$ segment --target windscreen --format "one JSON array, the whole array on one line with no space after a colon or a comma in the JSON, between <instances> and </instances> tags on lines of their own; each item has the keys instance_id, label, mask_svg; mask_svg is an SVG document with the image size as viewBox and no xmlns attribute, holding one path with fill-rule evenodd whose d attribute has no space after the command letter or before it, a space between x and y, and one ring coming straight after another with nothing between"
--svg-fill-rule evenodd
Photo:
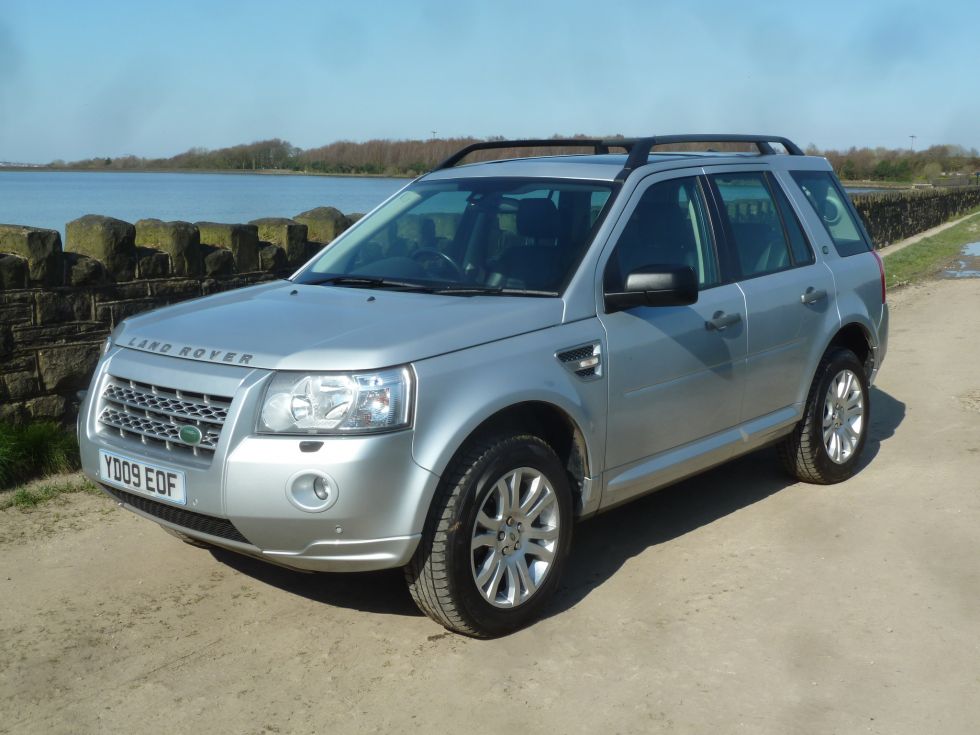
<instances>
[{"instance_id":1,"label":"windscreen","mask_svg":"<svg viewBox=\"0 0 980 735\"><path fill-rule=\"evenodd\" d=\"M415 183L329 246L296 280L302 283L318 283L345 286L426 290L449 293L499 293L555 296L563 290L592 239L600 217L612 195L612 184L605 182L559 181L536 179L476 179Z\"/></svg>"}]
</instances>

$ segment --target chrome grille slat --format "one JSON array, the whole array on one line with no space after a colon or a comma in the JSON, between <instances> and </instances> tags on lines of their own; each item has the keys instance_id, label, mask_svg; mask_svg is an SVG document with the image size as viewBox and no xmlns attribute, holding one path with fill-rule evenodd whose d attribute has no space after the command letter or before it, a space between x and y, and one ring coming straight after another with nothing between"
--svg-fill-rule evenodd
<instances>
[{"instance_id":1,"label":"chrome grille slat","mask_svg":"<svg viewBox=\"0 0 980 735\"><path fill-rule=\"evenodd\" d=\"M179 391L164 393L157 389L152 392L142 389L139 384L123 385L114 382L107 385L102 397L111 402L183 419L204 421L209 423L220 424L226 421L229 403L222 401L215 401L206 396L204 402L187 398Z\"/></svg>"},{"instance_id":2,"label":"chrome grille slat","mask_svg":"<svg viewBox=\"0 0 980 735\"><path fill-rule=\"evenodd\" d=\"M110 407L105 407L99 417L100 422L105 425L120 429L161 441L174 443L189 447L193 446L180 440L179 435L181 424L166 422L143 416L114 409ZM215 450L221 431L208 430L202 432L202 441L196 446L206 449Z\"/></svg>"},{"instance_id":3,"label":"chrome grille slat","mask_svg":"<svg viewBox=\"0 0 980 735\"><path fill-rule=\"evenodd\" d=\"M119 433L121 437L130 439L171 452L187 453L210 460L214 454L232 402L230 397L216 396L110 377L102 391L99 418L100 425ZM180 429L188 425L196 426L201 432L201 440L196 446L180 440Z\"/></svg>"}]
</instances>

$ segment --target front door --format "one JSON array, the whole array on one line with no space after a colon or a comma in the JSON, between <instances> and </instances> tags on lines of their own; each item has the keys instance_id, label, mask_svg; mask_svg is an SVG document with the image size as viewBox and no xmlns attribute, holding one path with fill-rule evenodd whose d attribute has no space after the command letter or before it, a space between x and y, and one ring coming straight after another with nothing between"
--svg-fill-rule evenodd
<instances>
[{"instance_id":1,"label":"front door","mask_svg":"<svg viewBox=\"0 0 980 735\"><path fill-rule=\"evenodd\" d=\"M642 306L599 315L607 334L607 371L609 391L606 467L608 480L602 504L608 507L649 489L653 471L661 478L672 475L663 462L671 465L697 463L700 454L731 451L722 446L698 441L738 425L742 397L746 348L746 317L743 293L735 283L724 284L700 177L693 175L666 179L660 174L633 194L605 269L604 285L607 290L618 289L630 271L645 265L689 265L699 280L699 301L689 306L657 307Z\"/></svg>"}]
</instances>

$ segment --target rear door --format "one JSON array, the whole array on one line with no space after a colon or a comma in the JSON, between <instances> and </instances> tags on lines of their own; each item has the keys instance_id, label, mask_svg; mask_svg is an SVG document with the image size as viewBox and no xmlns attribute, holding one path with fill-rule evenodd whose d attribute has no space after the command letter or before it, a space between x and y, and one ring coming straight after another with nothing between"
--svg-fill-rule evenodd
<instances>
[{"instance_id":1,"label":"rear door","mask_svg":"<svg viewBox=\"0 0 980 735\"><path fill-rule=\"evenodd\" d=\"M778 181L764 169L750 170L741 169L710 174L709 180L720 211L720 218L739 286L744 294L747 313L747 359L742 422L766 418L759 430L782 424L798 415L812 377L810 373L815 353L823 349L822 339L829 333L824 323L839 320L835 304L835 286L830 270L817 259L794 210Z\"/></svg>"}]
</instances>

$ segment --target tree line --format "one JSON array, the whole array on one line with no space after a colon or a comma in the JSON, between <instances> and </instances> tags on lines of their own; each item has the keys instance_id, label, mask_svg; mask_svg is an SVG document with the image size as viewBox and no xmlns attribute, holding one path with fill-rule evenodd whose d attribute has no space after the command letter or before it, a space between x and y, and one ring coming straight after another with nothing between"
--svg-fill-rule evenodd
<instances>
[{"instance_id":1,"label":"tree line","mask_svg":"<svg viewBox=\"0 0 980 735\"><path fill-rule=\"evenodd\" d=\"M95 158L72 162L54 161L50 167L89 170L236 170L289 171L311 173L413 176L426 172L463 147L483 139L468 137L421 140L375 139L361 142L341 141L310 149L301 149L279 138L217 149L194 148L168 158L146 158L134 156ZM857 180L911 182L937 180L946 175L973 175L980 170L980 155L975 148L968 149L958 145L935 145L920 151L868 147L821 151L812 145L807 148L807 154L826 156L841 179ZM581 148L548 147L537 149L504 149L478 153L466 160L483 160L530 155L582 152ZM715 150L742 150L745 146L709 144ZM677 146L689 150L696 146Z\"/></svg>"},{"instance_id":2,"label":"tree line","mask_svg":"<svg viewBox=\"0 0 980 735\"><path fill-rule=\"evenodd\" d=\"M851 180L914 182L938 181L944 177L962 175L973 177L980 169L980 156L976 148L967 149L959 145L934 145L920 151L879 148L851 148L845 151L834 150L818 151L811 146L806 152L825 156L841 179Z\"/></svg>"}]
</instances>

